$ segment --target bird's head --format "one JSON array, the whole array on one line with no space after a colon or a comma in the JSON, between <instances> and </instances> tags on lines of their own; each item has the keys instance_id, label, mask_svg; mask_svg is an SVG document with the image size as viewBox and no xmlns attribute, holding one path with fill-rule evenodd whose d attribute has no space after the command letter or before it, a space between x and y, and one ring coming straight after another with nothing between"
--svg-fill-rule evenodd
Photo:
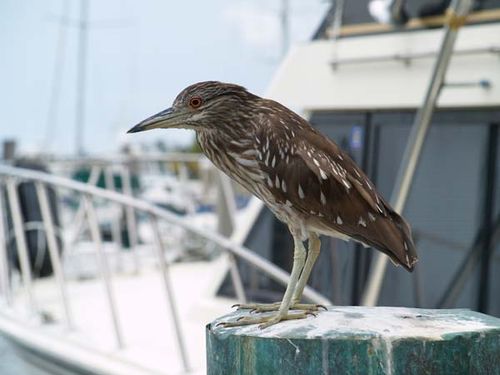
<instances>
[{"instance_id":1,"label":"bird's head","mask_svg":"<svg viewBox=\"0 0 500 375\"><path fill-rule=\"evenodd\" d=\"M159 128L184 128L198 130L204 129L215 126L221 122L226 122L228 115L231 115L240 105L245 104L250 99L255 97L244 88L238 85L225 83L214 81L207 81L194 84L184 89L176 98L171 107L156 114L144 120L129 130L128 133L132 133Z\"/></svg>"}]
</instances>

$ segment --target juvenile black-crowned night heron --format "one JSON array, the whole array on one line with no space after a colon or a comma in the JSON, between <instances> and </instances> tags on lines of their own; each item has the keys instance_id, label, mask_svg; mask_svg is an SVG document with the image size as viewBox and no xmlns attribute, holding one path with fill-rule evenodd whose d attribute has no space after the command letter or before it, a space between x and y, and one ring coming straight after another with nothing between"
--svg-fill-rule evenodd
<instances>
[{"instance_id":1,"label":"juvenile black-crowned night heron","mask_svg":"<svg viewBox=\"0 0 500 375\"><path fill-rule=\"evenodd\" d=\"M294 240L294 258L291 276L282 301L275 304L239 305L239 308L250 308L259 311L278 311L270 315L266 314L246 317L238 321L224 324L228 326L260 323L263 328L283 320L299 319L318 309L318 305L300 303L302 293L320 251L320 234L347 240L351 239L367 246L372 246L388 255L392 261L411 271L418 260L408 225L377 192L373 184L353 160L333 142L314 129L307 121L277 102L256 96L241 86L213 81L206 81L189 86L178 95L171 107L145 120L128 131L132 133L157 128L182 128L195 130L198 142L205 155L220 169L263 201L281 221L287 224ZM308 239L308 252L303 244Z\"/></svg>"}]
</instances>

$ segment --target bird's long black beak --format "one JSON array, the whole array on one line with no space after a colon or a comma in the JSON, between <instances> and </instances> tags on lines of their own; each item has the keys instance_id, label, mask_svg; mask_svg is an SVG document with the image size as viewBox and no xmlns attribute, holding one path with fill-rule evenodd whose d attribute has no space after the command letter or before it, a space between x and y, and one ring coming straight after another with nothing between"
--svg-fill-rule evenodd
<instances>
[{"instance_id":1,"label":"bird's long black beak","mask_svg":"<svg viewBox=\"0 0 500 375\"><path fill-rule=\"evenodd\" d=\"M135 133L153 129L156 128L166 128L171 127L175 124L174 119L177 119L178 115L175 112L173 108L169 108L156 114L148 118L131 128L127 133Z\"/></svg>"}]
</instances>

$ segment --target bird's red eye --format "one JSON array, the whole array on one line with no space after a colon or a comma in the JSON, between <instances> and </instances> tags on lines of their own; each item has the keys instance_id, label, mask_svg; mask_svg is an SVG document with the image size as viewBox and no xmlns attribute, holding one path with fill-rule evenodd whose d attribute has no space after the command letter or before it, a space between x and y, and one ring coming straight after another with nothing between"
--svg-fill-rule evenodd
<instances>
[{"instance_id":1,"label":"bird's red eye","mask_svg":"<svg viewBox=\"0 0 500 375\"><path fill-rule=\"evenodd\" d=\"M200 107L202 103L202 99L199 97L193 97L192 99L191 97L189 104L192 108L196 108Z\"/></svg>"}]
</instances>

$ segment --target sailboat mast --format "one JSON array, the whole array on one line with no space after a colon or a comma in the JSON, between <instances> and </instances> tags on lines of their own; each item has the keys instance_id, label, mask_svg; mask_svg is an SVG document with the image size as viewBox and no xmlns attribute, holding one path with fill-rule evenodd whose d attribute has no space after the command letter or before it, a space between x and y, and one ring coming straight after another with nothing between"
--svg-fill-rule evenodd
<instances>
[{"instance_id":1,"label":"sailboat mast","mask_svg":"<svg viewBox=\"0 0 500 375\"><path fill-rule=\"evenodd\" d=\"M89 4L89 0L80 0L80 18L78 27L79 29L79 42L77 58L77 75L76 108L75 131L75 150L78 155L84 155L84 139L85 117L86 81L87 49L88 24Z\"/></svg>"},{"instance_id":2,"label":"sailboat mast","mask_svg":"<svg viewBox=\"0 0 500 375\"><path fill-rule=\"evenodd\" d=\"M281 57L285 56L288 50L290 42L290 38L289 15L290 11L289 4L289 0L282 0L280 16L281 26L282 39L281 44Z\"/></svg>"}]
</instances>

